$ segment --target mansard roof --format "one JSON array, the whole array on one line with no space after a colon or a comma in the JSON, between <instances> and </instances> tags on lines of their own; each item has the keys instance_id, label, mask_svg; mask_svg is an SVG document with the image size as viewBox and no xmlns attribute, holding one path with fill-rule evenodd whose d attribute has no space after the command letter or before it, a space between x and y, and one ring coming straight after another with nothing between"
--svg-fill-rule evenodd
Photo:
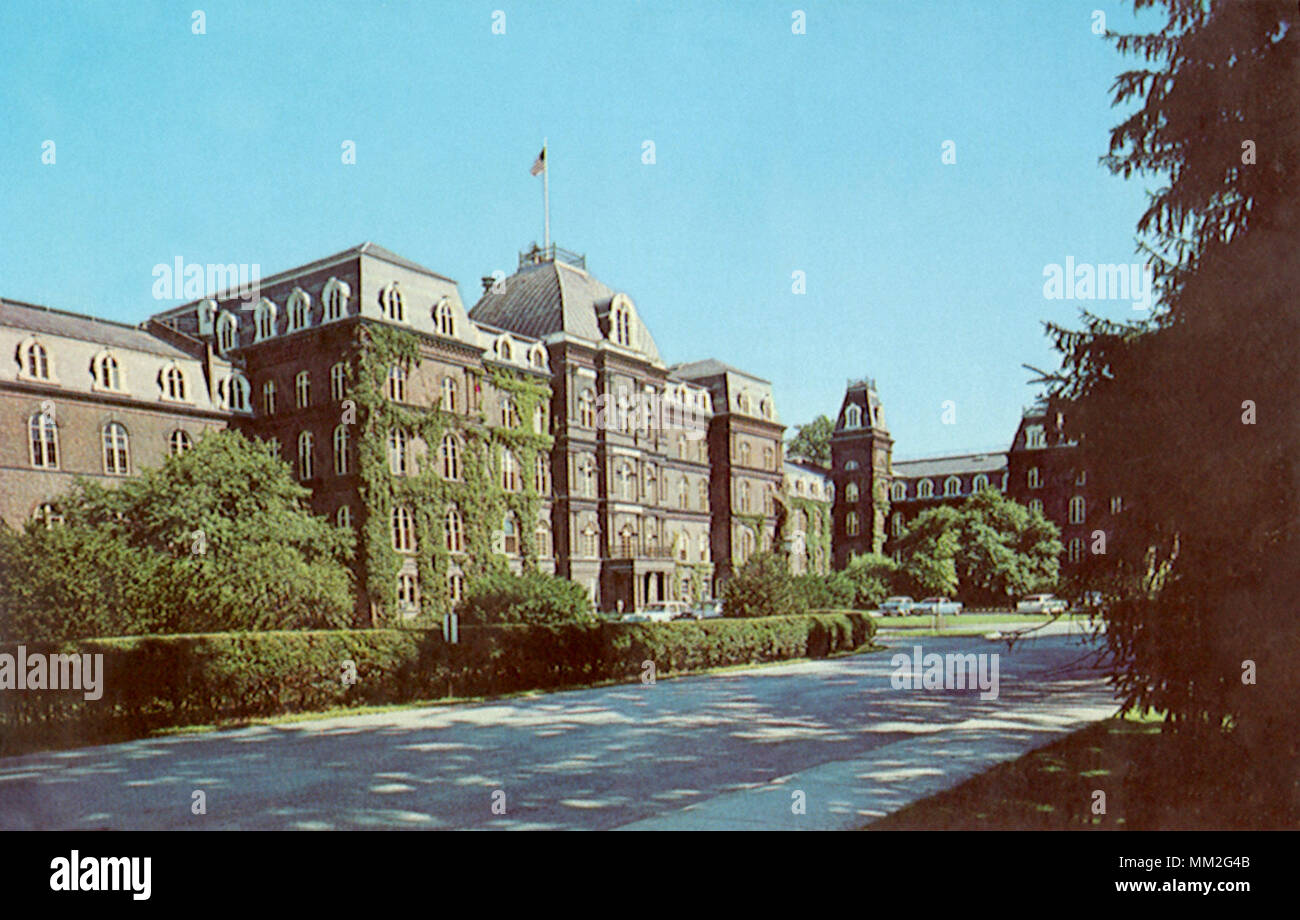
<instances>
[{"instance_id":1,"label":"mansard roof","mask_svg":"<svg viewBox=\"0 0 1300 920\"><path fill-rule=\"evenodd\" d=\"M1004 451L978 454L968 454L900 461L896 460L892 462L894 478L909 479L944 477L951 475L965 475L981 473L990 474L1004 472L1007 468L1007 456Z\"/></svg>"},{"instance_id":2,"label":"mansard roof","mask_svg":"<svg viewBox=\"0 0 1300 920\"><path fill-rule=\"evenodd\" d=\"M537 338L563 333L595 343L607 340L600 320L608 311L616 292L581 268L559 260L547 260L539 264L525 265L515 274L501 282L496 290L488 290L470 311L470 319L484 324ZM641 352L653 363L661 360L654 338L633 308L633 321L636 325L634 350Z\"/></svg>"},{"instance_id":3,"label":"mansard roof","mask_svg":"<svg viewBox=\"0 0 1300 920\"><path fill-rule=\"evenodd\" d=\"M0 299L0 326L27 330L33 333L64 337L107 347L131 350L178 359L193 356L138 326L134 326L18 301Z\"/></svg>"}]
</instances>

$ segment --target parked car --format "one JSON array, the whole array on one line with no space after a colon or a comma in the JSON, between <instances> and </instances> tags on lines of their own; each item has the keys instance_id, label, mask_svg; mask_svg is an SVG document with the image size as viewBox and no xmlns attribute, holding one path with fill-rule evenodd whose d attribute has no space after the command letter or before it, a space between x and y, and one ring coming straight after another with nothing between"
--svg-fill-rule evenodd
<instances>
[{"instance_id":1,"label":"parked car","mask_svg":"<svg viewBox=\"0 0 1300 920\"><path fill-rule=\"evenodd\" d=\"M1052 614L1065 613L1069 607L1068 602L1051 594L1033 594L1025 597L1017 604L1016 613L1043 614Z\"/></svg>"},{"instance_id":2,"label":"parked car","mask_svg":"<svg viewBox=\"0 0 1300 920\"><path fill-rule=\"evenodd\" d=\"M886 598L880 606L881 613L886 616L901 615L906 615L912 612L916 602L909 596L895 596Z\"/></svg>"},{"instance_id":3,"label":"parked car","mask_svg":"<svg viewBox=\"0 0 1300 920\"><path fill-rule=\"evenodd\" d=\"M698 603L691 611L691 615L696 619L700 620L704 619L721 618L723 615L723 605L722 600L705 600Z\"/></svg>"},{"instance_id":4,"label":"parked car","mask_svg":"<svg viewBox=\"0 0 1300 920\"><path fill-rule=\"evenodd\" d=\"M928 597L917 603L912 608L913 612L934 615L961 615L963 608L963 604L952 599L941 597Z\"/></svg>"},{"instance_id":5,"label":"parked car","mask_svg":"<svg viewBox=\"0 0 1300 920\"><path fill-rule=\"evenodd\" d=\"M680 601L661 601L649 604L642 612L646 619L652 622L666 622L689 617L689 613L685 604Z\"/></svg>"},{"instance_id":6,"label":"parked car","mask_svg":"<svg viewBox=\"0 0 1300 920\"><path fill-rule=\"evenodd\" d=\"M620 618L620 622L632 623L637 622L648 622L649 618L642 613L633 612L622 615Z\"/></svg>"}]
</instances>

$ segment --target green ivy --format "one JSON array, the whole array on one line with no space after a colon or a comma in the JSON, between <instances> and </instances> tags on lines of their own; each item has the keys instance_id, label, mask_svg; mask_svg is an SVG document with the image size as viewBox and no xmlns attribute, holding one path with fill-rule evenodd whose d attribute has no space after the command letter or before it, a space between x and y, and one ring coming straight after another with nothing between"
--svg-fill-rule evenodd
<instances>
[{"instance_id":1,"label":"green ivy","mask_svg":"<svg viewBox=\"0 0 1300 920\"><path fill-rule=\"evenodd\" d=\"M820 548L823 552L823 558L829 570L832 558L831 509L829 503L819 501L800 496L787 495L782 498L789 510L784 521L785 526L779 536L782 541L792 538L791 529L795 511L803 511L808 521L808 528L805 534L806 551L810 572L814 555L814 550Z\"/></svg>"},{"instance_id":2,"label":"green ivy","mask_svg":"<svg viewBox=\"0 0 1300 920\"><path fill-rule=\"evenodd\" d=\"M361 564L370 599L378 604L385 624L424 627L439 623L450 607L446 586L452 557L445 544L444 520L448 507L455 502L462 516L465 552L456 558L468 584L484 574L507 569L506 557L493 551L493 533L499 531L507 509L514 512L518 526L519 551L525 571L537 569L535 529L544 498L535 489L534 472L538 452L550 452L554 438L532 431L533 411L541 403L550 403L550 383L518 372L489 368L485 374L493 387L512 396L520 425L508 430L488 421L482 402L474 415L444 411L439 405L427 407L397 403L387 398L386 387L389 370L394 364L419 365L421 335L382 324L365 324L361 334L361 346L350 393L358 408L357 464L361 497L367 516L361 539ZM410 508L414 517L416 560L421 590L419 618L403 622L397 609L396 580L405 556L392 549L390 515L398 504ZM404 477L390 473L388 458L388 432L399 427L426 445L427 453ZM446 481L441 474L440 447L444 435L451 430L461 437L460 481ZM511 449L517 461L522 491L508 493L500 484L500 450ZM484 376L471 368L470 389Z\"/></svg>"}]
</instances>

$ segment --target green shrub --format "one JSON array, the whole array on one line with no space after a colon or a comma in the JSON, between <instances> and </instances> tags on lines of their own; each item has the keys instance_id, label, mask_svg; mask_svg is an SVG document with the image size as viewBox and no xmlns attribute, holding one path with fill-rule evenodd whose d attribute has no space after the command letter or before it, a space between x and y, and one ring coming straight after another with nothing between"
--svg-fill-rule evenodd
<instances>
[{"instance_id":1,"label":"green shrub","mask_svg":"<svg viewBox=\"0 0 1300 920\"><path fill-rule=\"evenodd\" d=\"M844 572L835 572L825 575L812 573L796 576L792 579L794 592L801 597L804 604L810 609L824 608L849 609L854 607L857 594L857 586Z\"/></svg>"},{"instance_id":2,"label":"green shrub","mask_svg":"<svg viewBox=\"0 0 1300 920\"><path fill-rule=\"evenodd\" d=\"M753 617L806 614L808 607L806 599L796 590L785 559L769 552L755 554L723 587L724 615L728 617Z\"/></svg>"},{"instance_id":3,"label":"green shrub","mask_svg":"<svg viewBox=\"0 0 1300 920\"><path fill-rule=\"evenodd\" d=\"M506 572L487 575L471 584L464 602L458 609L461 621L467 625L555 625L592 622L595 618L586 589L569 579L530 571L521 575Z\"/></svg>"},{"instance_id":4,"label":"green shrub","mask_svg":"<svg viewBox=\"0 0 1300 920\"><path fill-rule=\"evenodd\" d=\"M876 553L863 554L853 554L842 574L854 585L854 593L849 605L857 609L875 609L888 596L913 590L897 563L890 557Z\"/></svg>"},{"instance_id":5,"label":"green shrub","mask_svg":"<svg viewBox=\"0 0 1300 920\"><path fill-rule=\"evenodd\" d=\"M284 631L114 638L28 646L28 654L103 654L103 698L87 702L80 691L0 692L0 756L32 747L138 737L160 728L328 709L564 687L595 682L639 680L645 661L653 661L659 676L703 669L854 651L868 646L876 628L865 614L844 614L698 622L464 627L459 645L448 645L437 630ZM356 682L344 681L348 661L356 666ZM15 654L13 645L0 647L0 653Z\"/></svg>"}]
</instances>

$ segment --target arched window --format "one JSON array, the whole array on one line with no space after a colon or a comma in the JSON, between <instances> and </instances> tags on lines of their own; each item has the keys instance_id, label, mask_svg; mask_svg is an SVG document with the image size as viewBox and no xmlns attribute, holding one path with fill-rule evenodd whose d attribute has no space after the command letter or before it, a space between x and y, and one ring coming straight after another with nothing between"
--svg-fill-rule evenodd
<instances>
[{"instance_id":1,"label":"arched window","mask_svg":"<svg viewBox=\"0 0 1300 920\"><path fill-rule=\"evenodd\" d=\"M765 418L772 419L772 404L770 398L765 397L760 400L760 414Z\"/></svg>"},{"instance_id":2,"label":"arched window","mask_svg":"<svg viewBox=\"0 0 1300 920\"><path fill-rule=\"evenodd\" d=\"M625 524L620 533L620 544L621 556L626 558L635 556L637 554L636 537L636 530L629 524Z\"/></svg>"},{"instance_id":3,"label":"arched window","mask_svg":"<svg viewBox=\"0 0 1300 920\"><path fill-rule=\"evenodd\" d=\"M405 402L407 389L407 371L402 365L394 365L390 368L387 380L387 394L389 399L396 402Z\"/></svg>"},{"instance_id":4,"label":"arched window","mask_svg":"<svg viewBox=\"0 0 1300 920\"><path fill-rule=\"evenodd\" d=\"M295 380L295 388L297 407L300 409L309 407L310 403L310 372L305 370L297 374Z\"/></svg>"},{"instance_id":5,"label":"arched window","mask_svg":"<svg viewBox=\"0 0 1300 920\"><path fill-rule=\"evenodd\" d=\"M407 432L403 429L398 428L389 430L388 443L390 472L394 475L405 475L408 469L409 447L409 438Z\"/></svg>"},{"instance_id":6,"label":"arched window","mask_svg":"<svg viewBox=\"0 0 1300 920\"><path fill-rule=\"evenodd\" d=\"M553 554L551 526L548 521L542 519L537 522L535 533L535 551L537 558L550 558Z\"/></svg>"},{"instance_id":7,"label":"arched window","mask_svg":"<svg viewBox=\"0 0 1300 920\"><path fill-rule=\"evenodd\" d=\"M1039 468L1035 466L1030 468L1027 472L1027 479L1028 487L1032 489L1036 489L1040 487L1041 482Z\"/></svg>"},{"instance_id":8,"label":"arched window","mask_svg":"<svg viewBox=\"0 0 1300 920\"><path fill-rule=\"evenodd\" d=\"M274 336L276 315L277 309L275 303L264 297L258 304L254 311L255 335L254 342L259 342Z\"/></svg>"},{"instance_id":9,"label":"arched window","mask_svg":"<svg viewBox=\"0 0 1300 920\"><path fill-rule=\"evenodd\" d=\"M192 447L192 443L190 435L184 429L176 429L169 435L168 442L168 452L170 456L178 457L182 455Z\"/></svg>"},{"instance_id":10,"label":"arched window","mask_svg":"<svg viewBox=\"0 0 1300 920\"><path fill-rule=\"evenodd\" d=\"M687 448L687 440L684 435L680 435L677 440L677 459L682 460L686 460Z\"/></svg>"},{"instance_id":11,"label":"arched window","mask_svg":"<svg viewBox=\"0 0 1300 920\"><path fill-rule=\"evenodd\" d=\"M846 531L848 536L855 537L859 535L860 531L860 524L859 517L856 511L850 511L846 517Z\"/></svg>"},{"instance_id":12,"label":"arched window","mask_svg":"<svg viewBox=\"0 0 1300 920\"><path fill-rule=\"evenodd\" d=\"M697 541L698 559L702 562L708 561L709 555L709 543L707 534L703 533L698 535Z\"/></svg>"},{"instance_id":13,"label":"arched window","mask_svg":"<svg viewBox=\"0 0 1300 920\"><path fill-rule=\"evenodd\" d=\"M852 504L859 502L859 488L856 482L851 482L846 486L845 499L847 503Z\"/></svg>"},{"instance_id":14,"label":"arched window","mask_svg":"<svg viewBox=\"0 0 1300 920\"><path fill-rule=\"evenodd\" d=\"M933 482L929 479L924 479L919 483L918 490L918 497L924 499L928 499L933 497Z\"/></svg>"},{"instance_id":15,"label":"arched window","mask_svg":"<svg viewBox=\"0 0 1300 920\"><path fill-rule=\"evenodd\" d=\"M108 352L103 352L96 361L96 382L99 387L117 392L122 390L120 365L116 358Z\"/></svg>"},{"instance_id":16,"label":"arched window","mask_svg":"<svg viewBox=\"0 0 1300 920\"><path fill-rule=\"evenodd\" d=\"M740 465L749 467L751 459L751 448L749 442L742 442L739 449L740 457Z\"/></svg>"},{"instance_id":17,"label":"arched window","mask_svg":"<svg viewBox=\"0 0 1300 920\"><path fill-rule=\"evenodd\" d=\"M539 452L535 459L534 489L540 494L544 496L549 494L551 490L550 485L550 472L547 455Z\"/></svg>"},{"instance_id":18,"label":"arched window","mask_svg":"<svg viewBox=\"0 0 1300 920\"><path fill-rule=\"evenodd\" d=\"M509 492L517 492L520 488L520 476L517 462L512 451L507 448L502 448L501 475L502 488Z\"/></svg>"},{"instance_id":19,"label":"arched window","mask_svg":"<svg viewBox=\"0 0 1300 920\"><path fill-rule=\"evenodd\" d=\"M196 309L196 314L198 326L198 332L202 335L211 334L213 329L213 323L216 313L216 305L214 301L210 299L205 299L199 303Z\"/></svg>"},{"instance_id":20,"label":"arched window","mask_svg":"<svg viewBox=\"0 0 1300 920\"><path fill-rule=\"evenodd\" d=\"M391 515L391 532L393 549L399 552L408 553L413 553L415 549L414 520L410 509L404 506L395 506Z\"/></svg>"},{"instance_id":21,"label":"arched window","mask_svg":"<svg viewBox=\"0 0 1300 920\"><path fill-rule=\"evenodd\" d=\"M351 528L352 520L350 506L344 505L339 507L336 513L336 525L341 528Z\"/></svg>"},{"instance_id":22,"label":"arched window","mask_svg":"<svg viewBox=\"0 0 1300 920\"><path fill-rule=\"evenodd\" d=\"M43 411L31 416L29 420L29 427L31 455L31 462L33 466L46 469L58 469L58 430L53 413Z\"/></svg>"},{"instance_id":23,"label":"arched window","mask_svg":"<svg viewBox=\"0 0 1300 920\"><path fill-rule=\"evenodd\" d=\"M623 296L615 296L610 316L610 336L617 344L627 347L632 347L632 327L631 310Z\"/></svg>"},{"instance_id":24,"label":"arched window","mask_svg":"<svg viewBox=\"0 0 1300 920\"><path fill-rule=\"evenodd\" d=\"M1031 499L1027 506L1032 513L1042 514L1043 510L1043 504L1041 500L1037 499Z\"/></svg>"},{"instance_id":25,"label":"arched window","mask_svg":"<svg viewBox=\"0 0 1300 920\"><path fill-rule=\"evenodd\" d=\"M450 602L454 605L459 603L463 599L464 593L464 578L462 574L458 572L450 572L448 575L448 594Z\"/></svg>"},{"instance_id":26,"label":"arched window","mask_svg":"<svg viewBox=\"0 0 1300 920\"><path fill-rule=\"evenodd\" d=\"M580 394L579 401L579 413L580 425L585 428L592 429L596 428L595 398L593 393L589 388Z\"/></svg>"},{"instance_id":27,"label":"arched window","mask_svg":"<svg viewBox=\"0 0 1300 920\"><path fill-rule=\"evenodd\" d=\"M1112 514L1116 514L1121 513L1123 506L1122 498L1119 496L1113 496L1110 501L1110 510Z\"/></svg>"},{"instance_id":28,"label":"arched window","mask_svg":"<svg viewBox=\"0 0 1300 920\"><path fill-rule=\"evenodd\" d=\"M501 425L506 428L516 428L519 424L519 419L517 410L512 397L508 394L502 393L500 400L500 413Z\"/></svg>"},{"instance_id":29,"label":"arched window","mask_svg":"<svg viewBox=\"0 0 1300 920\"><path fill-rule=\"evenodd\" d=\"M350 474L350 436L347 424L341 424L335 428L333 435L334 467L335 474L340 476Z\"/></svg>"},{"instance_id":30,"label":"arched window","mask_svg":"<svg viewBox=\"0 0 1300 920\"><path fill-rule=\"evenodd\" d=\"M626 462L619 465L617 473L618 481L618 493L620 498L631 500L635 498L634 489L634 473L630 464Z\"/></svg>"},{"instance_id":31,"label":"arched window","mask_svg":"<svg viewBox=\"0 0 1300 920\"><path fill-rule=\"evenodd\" d=\"M751 403L750 398L747 392L741 391L736 397L736 404L738 409L743 412L749 413Z\"/></svg>"},{"instance_id":32,"label":"arched window","mask_svg":"<svg viewBox=\"0 0 1300 920\"><path fill-rule=\"evenodd\" d=\"M452 481L458 481L461 477L460 444L458 437L449 432L444 434L440 448L440 456L443 478Z\"/></svg>"},{"instance_id":33,"label":"arched window","mask_svg":"<svg viewBox=\"0 0 1300 920\"><path fill-rule=\"evenodd\" d=\"M749 561L755 553L755 540L752 531L747 528L742 531L741 544L741 557L740 562L743 564Z\"/></svg>"},{"instance_id":34,"label":"arched window","mask_svg":"<svg viewBox=\"0 0 1300 920\"><path fill-rule=\"evenodd\" d=\"M961 482L959 478L955 476L950 476L945 480L944 487L944 494L949 497L961 495Z\"/></svg>"},{"instance_id":35,"label":"arched window","mask_svg":"<svg viewBox=\"0 0 1300 920\"><path fill-rule=\"evenodd\" d=\"M851 405L846 409L845 418L845 424L847 428L856 428L861 427L862 421L862 411L860 407L856 405Z\"/></svg>"},{"instance_id":36,"label":"arched window","mask_svg":"<svg viewBox=\"0 0 1300 920\"><path fill-rule=\"evenodd\" d=\"M543 435L547 433L548 423L548 407L543 403L539 402L534 409L533 416L533 427L534 433Z\"/></svg>"},{"instance_id":37,"label":"arched window","mask_svg":"<svg viewBox=\"0 0 1300 920\"><path fill-rule=\"evenodd\" d=\"M454 412L458 411L458 389L456 380L449 376L443 378L441 388L442 395L441 400L441 408L445 411L450 412Z\"/></svg>"},{"instance_id":38,"label":"arched window","mask_svg":"<svg viewBox=\"0 0 1300 920\"><path fill-rule=\"evenodd\" d=\"M433 315L435 328L440 335L447 337L455 337L455 320L451 303L447 297L442 297L435 306Z\"/></svg>"},{"instance_id":39,"label":"arched window","mask_svg":"<svg viewBox=\"0 0 1300 920\"><path fill-rule=\"evenodd\" d=\"M216 324L218 350L223 353L238 347L238 320L233 314L223 311L218 317Z\"/></svg>"},{"instance_id":40,"label":"arched window","mask_svg":"<svg viewBox=\"0 0 1300 920\"><path fill-rule=\"evenodd\" d=\"M749 482L741 482L739 488L739 502L741 513L750 513L751 509L751 492Z\"/></svg>"},{"instance_id":41,"label":"arched window","mask_svg":"<svg viewBox=\"0 0 1300 920\"><path fill-rule=\"evenodd\" d=\"M895 512L891 517L891 532L893 537L901 537L903 533L903 515L899 512Z\"/></svg>"},{"instance_id":42,"label":"arched window","mask_svg":"<svg viewBox=\"0 0 1300 920\"><path fill-rule=\"evenodd\" d=\"M379 296L379 302L382 314L385 318L397 322L405 322L404 298L396 282L393 282L381 289Z\"/></svg>"},{"instance_id":43,"label":"arched window","mask_svg":"<svg viewBox=\"0 0 1300 920\"><path fill-rule=\"evenodd\" d=\"M599 556L599 532L593 523L588 523L582 532L582 553L585 557L594 558Z\"/></svg>"},{"instance_id":44,"label":"arched window","mask_svg":"<svg viewBox=\"0 0 1300 920\"><path fill-rule=\"evenodd\" d=\"M276 413L276 383L272 380L267 380L263 386L263 413L268 416Z\"/></svg>"},{"instance_id":45,"label":"arched window","mask_svg":"<svg viewBox=\"0 0 1300 920\"><path fill-rule=\"evenodd\" d=\"M342 401L345 397L346 393L347 373L347 366L343 363L337 363L331 366L330 376L331 378L331 397L333 401Z\"/></svg>"},{"instance_id":46,"label":"arched window","mask_svg":"<svg viewBox=\"0 0 1300 920\"><path fill-rule=\"evenodd\" d=\"M22 371L22 376L33 379L44 380L51 380L51 365L48 351L44 345L34 340L28 340L21 348L20 360Z\"/></svg>"},{"instance_id":47,"label":"arched window","mask_svg":"<svg viewBox=\"0 0 1300 920\"><path fill-rule=\"evenodd\" d=\"M891 497L895 500L905 500L907 490L906 483L902 481L897 481L892 484L891 491Z\"/></svg>"},{"instance_id":48,"label":"arched window","mask_svg":"<svg viewBox=\"0 0 1300 920\"><path fill-rule=\"evenodd\" d=\"M250 402L250 386L248 381L243 375L236 371L223 381L219 387L222 392L223 398L227 407L233 410L246 412L251 411Z\"/></svg>"},{"instance_id":49,"label":"arched window","mask_svg":"<svg viewBox=\"0 0 1300 920\"><path fill-rule=\"evenodd\" d=\"M679 480L678 487L678 508L686 511L689 507L689 491L688 482L684 476Z\"/></svg>"},{"instance_id":50,"label":"arched window","mask_svg":"<svg viewBox=\"0 0 1300 920\"><path fill-rule=\"evenodd\" d=\"M494 342L494 351L496 355L500 360L509 362L513 360L513 348L510 339L504 335L500 335Z\"/></svg>"},{"instance_id":51,"label":"arched window","mask_svg":"<svg viewBox=\"0 0 1300 920\"><path fill-rule=\"evenodd\" d=\"M457 506L453 505L447 511L445 522L445 545L448 552L455 553L464 553L464 525L462 516Z\"/></svg>"},{"instance_id":52,"label":"arched window","mask_svg":"<svg viewBox=\"0 0 1300 920\"><path fill-rule=\"evenodd\" d=\"M508 555L519 555L519 537L517 521L513 511L507 511L502 520L503 550Z\"/></svg>"},{"instance_id":53,"label":"arched window","mask_svg":"<svg viewBox=\"0 0 1300 920\"><path fill-rule=\"evenodd\" d=\"M313 454L314 440L312 433L308 431L302 431L298 439L298 472L300 480L309 480L313 478L314 472L314 458Z\"/></svg>"},{"instance_id":54,"label":"arched window","mask_svg":"<svg viewBox=\"0 0 1300 920\"><path fill-rule=\"evenodd\" d=\"M186 383L183 371L174 363L165 368L162 374L162 384L163 396L168 400L182 401L186 399Z\"/></svg>"},{"instance_id":55,"label":"arched window","mask_svg":"<svg viewBox=\"0 0 1300 920\"><path fill-rule=\"evenodd\" d=\"M1077 537L1071 539L1068 546L1068 558L1070 563L1078 563L1082 559L1083 551L1083 541Z\"/></svg>"},{"instance_id":56,"label":"arched window","mask_svg":"<svg viewBox=\"0 0 1300 920\"><path fill-rule=\"evenodd\" d=\"M1075 496L1071 498L1069 505L1069 522L1072 524L1084 524L1086 517L1086 505L1083 496Z\"/></svg>"},{"instance_id":57,"label":"arched window","mask_svg":"<svg viewBox=\"0 0 1300 920\"><path fill-rule=\"evenodd\" d=\"M708 485L707 480L701 480L698 489L698 494L699 506L701 511L708 511Z\"/></svg>"},{"instance_id":58,"label":"arched window","mask_svg":"<svg viewBox=\"0 0 1300 920\"><path fill-rule=\"evenodd\" d=\"M546 370L547 362L547 356L546 349L539 344L535 344L530 350L529 355L530 363L534 368Z\"/></svg>"},{"instance_id":59,"label":"arched window","mask_svg":"<svg viewBox=\"0 0 1300 920\"><path fill-rule=\"evenodd\" d=\"M324 305L324 320L328 322L340 319L346 314L348 300L350 296L350 289L349 285L332 276L325 284L322 294Z\"/></svg>"},{"instance_id":60,"label":"arched window","mask_svg":"<svg viewBox=\"0 0 1300 920\"><path fill-rule=\"evenodd\" d=\"M974 479L972 485L972 491L978 492L988 488L989 484L988 477L983 474L978 474Z\"/></svg>"},{"instance_id":61,"label":"arched window","mask_svg":"<svg viewBox=\"0 0 1300 920\"><path fill-rule=\"evenodd\" d=\"M288 333L308 328L310 324L310 298L301 288L295 288L290 297L287 304L288 320Z\"/></svg>"},{"instance_id":62,"label":"arched window","mask_svg":"<svg viewBox=\"0 0 1300 920\"><path fill-rule=\"evenodd\" d=\"M105 473L111 475L128 475L130 471L129 452L129 438L126 428L118 422L110 422L102 429L102 444L103 468Z\"/></svg>"}]
</instances>

